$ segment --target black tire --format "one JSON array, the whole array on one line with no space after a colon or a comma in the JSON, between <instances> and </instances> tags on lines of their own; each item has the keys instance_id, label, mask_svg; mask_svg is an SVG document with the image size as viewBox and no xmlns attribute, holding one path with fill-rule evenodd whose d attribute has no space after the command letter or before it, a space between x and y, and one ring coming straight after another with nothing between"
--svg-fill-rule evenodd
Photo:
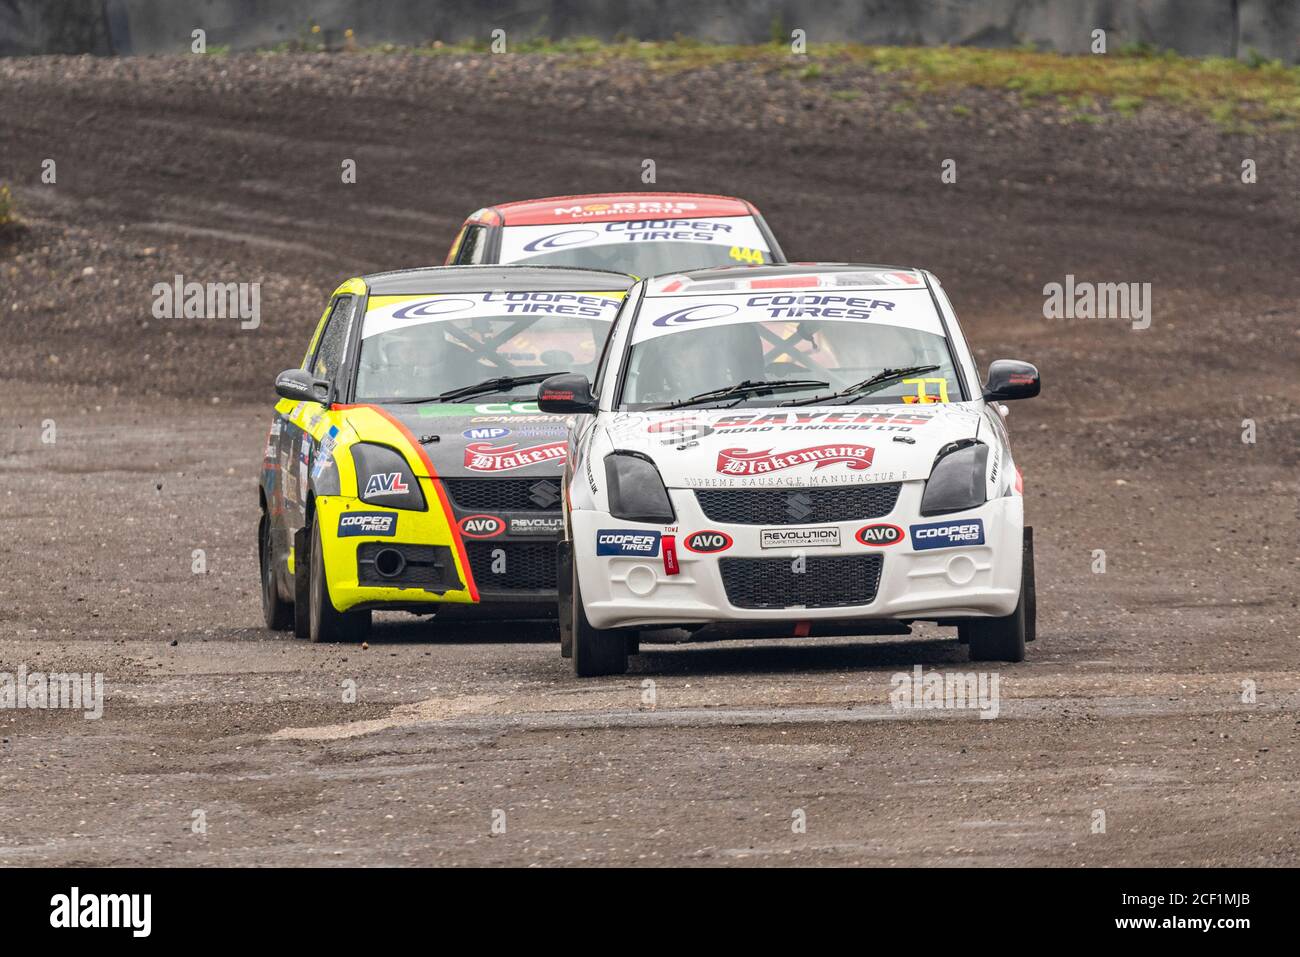
<instances>
[{"instance_id":1,"label":"black tire","mask_svg":"<svg viewBox=\"0 0 1300 957\"><path fill-rule=\"evenodd\" d=\"M259 567L261 579L261 597L264 620L268 629L275 631L285 631L294 625L294 613L293 606L281 598L276 580L270 522L268 515L263 510L259 524Z\"/></svg>"},{"instance_id":2,"label":"black tire","mask_svg":"<svg viewBox=\"0 0 1300 957\"><path fill-rule=\"evenodd\" d=\"M557 542L557 575L558 609L557 615L561 657L567 659L573 657L573 609L572 586L573 579L571 542L564 540Z\"/></svg>"},{"instance_id":3,"label":"black tire","mask_svg":"<svg viewBox=\"0 0 1300 957\"><path fill-rule=\"evenodd\" d=\"M1032 527L1024 527L1024 544L1022 569L1025 606L1025 642L1032 642L1036 640L1036 594L1034 570L1033 531Z\"/></svg>"},{"instance_id":4,"label":"black tire","mask_svg":"<svg viewBox=\"0 0 1300 957\"><path fill-rule=\"evenodd\" d=\"M371 614L370 610L360 611L340 612L335 609L330 598L324 566L319 525L313 521L310 554L309 638L314 643L327 643L340 642L359 643L367 636L371 623Z\"/></svg>"},{"instance_id":5,"label":"black tire","mask_svg":"<svg viewBox=\"0 0 1300 957\"><path fill-rule=\"evenodd\" d=\"M295 638L306 640L310 637L310 578L309 527L296 530L293 537L294 559L294 617L293 628Z\"/></svg>"},{"instance_id":6,"label":"black tire","mask_svg":"<svg viewBox=\"0 0 1300 957\"><path fill-rule=\"evenodd\" d=\"M969 645L969 657L971 661L1022 662L1025 656L1026 614L1026 581L1022 574L1022 583L1019 600L1015 609L1010 615L994 618L974 619L959 626L959 636Z\"/></svg>"},{"instance_id":7,"label":"black tire","mask_svg":"<svg viewBox=\"0 0 1300 957\"><path fill-rule=\"evenodd\" d=\"M592 626L586 616L574 563L572 574L572 659L575 676L584 677L621 674L626 673L628 665L627 637L622 631L598 629Z\"/></svg>"}]
</instances>

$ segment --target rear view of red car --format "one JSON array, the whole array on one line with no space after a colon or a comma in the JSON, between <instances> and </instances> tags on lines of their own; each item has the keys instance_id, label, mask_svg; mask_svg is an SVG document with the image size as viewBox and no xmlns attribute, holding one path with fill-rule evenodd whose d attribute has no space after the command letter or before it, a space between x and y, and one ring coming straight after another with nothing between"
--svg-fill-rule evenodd
<instances>
[{"instance_id":1,"label":"rear view of red car","mask_svg":"<svg viewBox=\"0 0 1300 957\"><path fill-rule=\"evenodd\" d=\"M565 196L498 204L478 210L465 221L446 258L445 265L512 264L597 268L644 276L723 265L781 263L787 259L755 205L745 200L726 196L685 193L632 193Z\"/></svg>"}]
</instances>

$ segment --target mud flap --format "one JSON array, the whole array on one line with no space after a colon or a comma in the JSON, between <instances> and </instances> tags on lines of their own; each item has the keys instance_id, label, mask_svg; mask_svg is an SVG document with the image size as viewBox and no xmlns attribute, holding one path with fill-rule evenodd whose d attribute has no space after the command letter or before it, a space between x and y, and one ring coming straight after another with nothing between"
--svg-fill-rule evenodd
<instances>
[{"instance_id":1,"label":"mud flap","mask_svg":"<svg viewBox=\"0 0 1300 957\"><path fill-rule=\"evenodd\" d=\"M567 540L561 540L556 543L557 552L558 623L562 658L572 658L573 628L572 584L572 543Z\"/></svg>"},{"instance_id":2,"label":"mud flap","mask_svg":"<svg viewBox=\"0 0 1300 957\"><path fill-rule=\"evenodd\" d=\"M1025 642L1031 642L1036 640L1036 600L1034 570L1033 528L1025 525L1024 530L1022 554L1022 571L1025 607Z\"/></svg>"},{"instance_id":3,"label":"mud flap","mask_svg":"<svg viewBox=\"0 0 1300 957\"><path fill-rule=\"evenodd\" d=\"M303 528L296 530L293 537L294 559L294 633L296 638L306 639L310 636L309 607L310 567L308 528Z\"/></svg>"}]
</instances>

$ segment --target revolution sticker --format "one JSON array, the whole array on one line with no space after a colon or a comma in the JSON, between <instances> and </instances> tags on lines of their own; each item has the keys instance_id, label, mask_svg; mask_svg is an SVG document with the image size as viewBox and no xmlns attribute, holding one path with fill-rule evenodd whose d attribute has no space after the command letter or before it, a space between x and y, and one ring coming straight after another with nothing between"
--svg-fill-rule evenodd
<instances>
[{"instance_id":1,"label":"revolution sticker","mask_svg":"<svg viewBox=\"0 0 1300 957\"><path fill-rule=\"evenodd\" d=\"M511 535L556 535L560 533L563 527L563 518L557 515L544 517L511 517L509 525L509 531Z\"/></svg>"},{"instance_id":2,"label":"revolution sticker","mask_svg":"<svg viewBox=\"0 0 1300 957\"><path fill-rule=\"evenodd\" d=\"M764 529L760 530L760 547L765 548L834 546L840 545L840 533L837 527L828 527L810 526L808 527L787 527Z\"/></svg>"}]
</instances>

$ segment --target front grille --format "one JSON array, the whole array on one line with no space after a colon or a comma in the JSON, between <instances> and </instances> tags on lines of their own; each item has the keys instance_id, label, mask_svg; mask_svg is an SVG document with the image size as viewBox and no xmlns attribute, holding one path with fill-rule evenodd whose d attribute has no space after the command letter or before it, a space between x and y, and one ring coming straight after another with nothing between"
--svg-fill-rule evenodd
<instances>
[{"instance_id":1,"label":"front grille","mask_svg":"<svg viewBox=\"0 0 1300 957\"><path fill-rule=\"evenodd\" d=\"M454 504L462 510L497 512L504 511L560 511L560 482L556 479L445 479L444 484Z\"/></svg>"},{"instance_id":2,"label":"front grille","mask_svg":"<svg viewBox=\"0 0 1300 957\"><path fill-rule=\"evenodd\" d=\"M484 592L532 590L555 591L557 572L557 543L552 540L540 542L512 542L466 541L465 545L472 573L479 589Z\"/></svg>"},{"instance_id":3,"label":"front grille","mask_svg":"<svg viewBox=\"0 0 1300 957\"><path fill-rule=\"evenodd\" d=\"M370 542L358 546L358 581L362 586L415 587L440 593L461 587L450 548L446 546L429 546ZM375 556L386 549L400 552L405 560L405 566L396 576L386 577L378 572L375 565Z\"/></svg>"},{"instance_id":4,"label":"front grille","mask_svg":"<svg viewBox=\"0 0 1300 957\"><path fill-rule=\"evenodd\" d=\"M792 558L724 558L718 563L729 602L737 608L778 609L799 606L811 608L870 604L876 597L884 558L878 554L832 557L806 557L802 564L802 572L794 572Z\"/></svg>"},{"instance_id":5,"label":"front grille","mask_svg":"<svg viewBox=\"0 0 1300 957\"><path fill-rule=\"evenodd\" d=\"M877 518L889 514L895 507L902 483L878 483L872 484L770 489L717 489L697 490L695 495L706 518L715 523L756 525L801 524L817 524Z\"/></svg>"}]
</instances>

